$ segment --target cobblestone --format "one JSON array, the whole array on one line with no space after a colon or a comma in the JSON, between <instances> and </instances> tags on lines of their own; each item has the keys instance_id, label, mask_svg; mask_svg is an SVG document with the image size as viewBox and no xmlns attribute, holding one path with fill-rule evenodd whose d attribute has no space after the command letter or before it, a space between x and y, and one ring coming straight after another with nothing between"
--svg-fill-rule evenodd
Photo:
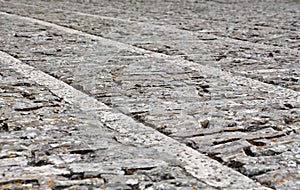
<instances>
[{"instance_id":1,"label":"cobblestone","mask_svg":"<svg viewBox=\"0 0 300 190\"><path fill-rule=\"evenodd\" d=\"M299 87L299 3L290 1L239 2L231 3L224 1L206 1L188 2L174 1L170 2L150 1L141 3L137 1L118 1L85 2L75 1L66 3L47 1L6 1L0 10L14 14L1 14L2 25L0 49L37 68L96 98L107 105L162 133L175 139L269 187L277 189L297 189L299 178L299 110L300 106ZM24 112L28 121L27 112L57 107L56 103L50 105L48 101L24 102L14 103L14 111ZM16 88L21 92L7 91L3 92L9 97L30 96L33 84L26 83ZM133 142L140 143L134 136L129 137L118 135L113 139L122 144L129 145ZM69 150L70 155L82 153L93 154L96 143L88 149L77 148ZM2 131L13 131L19 128L19 124L1 124ZM35 138L40 134L30 131L23 136L29 139ZM167 189L170 185L156 184L155 188ZM42 155L35 158L35 163L44 162ZM53 163L61 164L62 160L52 157ZM127 149L123 159L130 157ZM46 22L30 19L26 17L41 19ZM110 147L102 148L109 154ZM63 100L53 99L58 102ZM121 187L126 189L127 185Z\"/></svg>"}]
</instances>

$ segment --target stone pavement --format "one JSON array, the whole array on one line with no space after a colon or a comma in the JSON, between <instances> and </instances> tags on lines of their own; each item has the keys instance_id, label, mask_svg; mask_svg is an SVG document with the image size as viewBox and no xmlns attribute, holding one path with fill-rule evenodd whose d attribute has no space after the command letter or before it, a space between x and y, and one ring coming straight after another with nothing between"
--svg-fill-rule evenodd
<instances>
[{"instance_id":1,"label":"stone pavement","mask_svg":"<svg viewBox=\"0 0 300 190\"><path fill-rule=\"evenodd\" d=\"M3 179L0 184L6 188L22 187L35 188L59 188L164 189L262 189L266 186L275 189L298 189L300 181L300 139L299 135L300 111L300 81L299 37L300 3L296 1L151 1L20 1L0 1L1 91L1 166Z\"/></svg>"}]
</instances>

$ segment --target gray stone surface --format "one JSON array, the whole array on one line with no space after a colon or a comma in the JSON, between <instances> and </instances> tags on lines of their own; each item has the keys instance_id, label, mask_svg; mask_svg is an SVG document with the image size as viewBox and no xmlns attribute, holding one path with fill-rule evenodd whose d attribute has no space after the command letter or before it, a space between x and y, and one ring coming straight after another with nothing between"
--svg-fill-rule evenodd
<instances>
[{"instance_id":1,"label":"gray stone surface","mask_svg":"<svg viewBox=\"0 0 300 190\"><path fill-rule=\"evenodd\" d=\"M62 100L66 100L76 108L78 115L73 117L80 118L86 125L77 133L70 136L90 139L87 144L79 140L75 140L76 148L71 147L71 143L67 143L63 145L63 152L66 153L63 157L67 158L65 163L54 155L49 157L49 162L60 168L65 167L71 171L64 170L60 171L52 169L50 173L43 171L50 169L47 167L29 167L24 170L33 173L42 173L42 176L49 175L56 177L59 175L69 176L74 173L76 180L78 176L83 175L82 179L109 174L117 175L118 180L116 184L109 180L109 183L104 185L114 188L127 188L122 183L128 180L121 175L131 175L140 170L147 170L152 171L158 167L165 171L175 166L180 168L201 182L207 185L207 188L225 188L234 189L238 188L257 189L268 189L235 171L226 167L204 155L189 147L168 137L153 129L135 121L131 118L120 113L116 113L102 103L75 89L57 79L21 62L5 53L0 52L0 59L4 67L8 67L28 77L29 80L33 80L48 89ZM103 147L102 142L94 141L93 139L98 139L100 135L105 135L105 138L111 134L107 133L105 129L109 129L113 135L113 140L121 144L120 151L113 143ZM159 182L159 184L163 183L163 187L170 188L181 188L187 186L173 180L170 182L163 182L164 177ZM35 162L36 166L42 166L46 159L45 154L34 153ZM86 184L84 179L82 182L78 181L66 182L67 186L80 184L84 186L99 186L99 184ZM78 163L79 159L69 159L69 154L90 155L82 157L86 163ZM194 182L187 187L197 188L192 177L188 177L188 182ZM43 188L50 185L42 183L39 177L38 182ZM95 154L98 148L103 152L99 155ZM59 188L62 186L59 180L59 185L56 185L52 188ZM49 147L57 147L59 144L53 144ZM152 185L156 188L160 188L153 183L147 185ZM175 187L167 183L176 183ZM73 174L70 180L74 180ZM136 184L133 188L138 188ZM77 101L81 99L85 101ZM49 184L53 185L53 181ZM154 157L157 159L150 159ZM161 162L165 160L168 162Z\"/></svg>"},{"instance_id":2,"label":"gray stone surface","mask_svg":"<svg viewBox=\"0 0 300 190\"><path fill-rule=\"evenodd\" d=\"M1 172L0 187L4 189L56 189L65 188L74 189L95 188L118 189L163 189L167 188L174 189L185 189L196 188L217 189L213 186L209 185L203 180L198 180L185 171L183 166L176 157L141 144L138 147L135 143L129 144L121 143L115 140L118 132L110 130L98 121L93 123L93 117L89 116L77 107L66 102L44 86L38 84L19 73L17 73L3 61L3 55L1 55L1 81L0 85L1 91L0 99L1 103L1 137L0 142L1 146L0 163ZM38 108L31 106L38 102L42 102ZM29 94L23 94L24 90ZM21 103L23 109L19 109Z\"/></svg>"},{"instance_id":3,"label":"gray stone surface","mask_svg":"<svg viewBox=\"0 0 300 190\"><path fill-rule=\"evenodd\" d=\"M71 1L67 2L39 1L12 1L2 1L1 11L0 46L1 50L32 66L45 72L106 104L109 108L101 104L102 109L110 109L127 115L144 124L193 148L257 181L266 186L277 189L297 189L299 185L299 117L300 109L299 82L300 78L299 37L300 4L296 1L149 1ZM40 101L23 101L23 97L30 99L33 84L25 83L17 88L18 92L8 84L4 92L5 96L21 99L7 109L22 113L25 119L35 121L35 116L26 113L44 109L44 115L48 116L48 108L56 107L61 99L47 95L35 98ZM66 159L79 159L71 156L82 153L91 154L100 148L113 158L115 153L111 151L111 143L101 147L99 143L90 144L88 149L79 142L77 147L71 148ZM152 145L151 141L140 141L138 132L136 136L116 135L113 139L122 145L131 146L133 142ZM20 129L19 122L1 123L2 131L13 131ZM92 100L81 100L70 94L65 100L70 103L81 101L81 108L87 102L97 103ZM21 138L36 139L40 134L31 130L21 134ZM34 163L44 162L45 155L36 154ZM51 158L53 164L63 165L64 161L55 156ZM105 127L122 132L123 128L105 123ZM121 159L129 158L133 154L128 148ZM162 183L152 187L173 189L166 184ZM54 143L53 147L60 147L59 143ZM85 106L86 111L94 106ZM6 122L7 116L0 119ZM84 136L93 135L90 131ZM83 184L74 182L74 186ZM119 187L126 189L128 185ZM241 189L240 185L233 188ZM94 123L91 118L88 123ZM49 100L55 102L50 105Z\"/></svg>"}]
</instances>

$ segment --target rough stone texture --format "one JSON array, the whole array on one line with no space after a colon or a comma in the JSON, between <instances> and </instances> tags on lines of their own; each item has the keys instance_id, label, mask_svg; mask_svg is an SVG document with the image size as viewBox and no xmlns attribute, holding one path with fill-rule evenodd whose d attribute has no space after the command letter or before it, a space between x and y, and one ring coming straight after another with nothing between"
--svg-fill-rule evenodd
<instances>
[{"instance_id":1,"label":"rough stone texture","mask_svg":"<svg viewBox=\"0 0 300 190\"><path fill-rule=\"evenodd\" d=\"M0 11L6 12L39 19L66 27L60 28L27 21L1 13L0 48L11 55L51 75L96 98L107 105L139 121L196 149L269 187L277 189L297 189L299 185L299 164L300 82L299 36L300 4L296 1L168 1L164 2L158 1L85 1L59 2L47 1L3 1ZM14 103L14 111L25 112L44 109L52 106L47 102L21 102ZM4 92L9 96L14 97L30 95L30 89L20 88L20 93ZM93 153L96 143L87 150L78 147L71 149L70 155L84 152ZM19 125L12 123L0 125L4 132L18 129ZM127 140L117 135L114 140L130 146L131 139ZM29 139L36 138L38 134L31 131L25 134ZM36 156L37 163L43 160L43 155ZM55 163L62 163L58 158L52 158ZM74 33L69 27L84 33ZM124 158L130 156L129 149ZM32 117L25 115L28 121ZM106 146L108 156L110 149ZM33 84L26 84L30 88Z\"/></svg>"},{"instance_id":2,"label":"rough stone texture","mask_svg":"<svg viewBox=\"0 0 300 190\"><path fill-rule=\"evenodd\" d=\"M99 128L90 128L89 125L83 127L81 131L75 135L82 137L89 138L92 145L87 148L83 148L84 144L80 141L76 141L79 148L73 148L67 153L72 153L84 154L94 152L100 146L102 151L104 147L93 141L98 138L98 134L110 135L104 132L103 128L113 130L114 140L126 146L126 149L122 147L124 152L129 153L122 156L115 156L121 152L115 148L110 150L105 155L114 155L109 161L103 160L97 163L97 158L101 157L93 154L85 159L89 164L83 164L77 163L70 165L73 173L83 172L85 177L90 176L95 176L98 172L120 171L120 167L126 176L140 169L155 169L156 166L167 165L163 170L167 170L172 166L180 167L197 179L211 187L227 189L269 189L235 171L183 144L153 129L135 121L131 118L121 113L116 112L95 99L73 88L67 84L28 65L23 63L19 60L14 58L6 53L0 52L0 59L4 67L12 68L16 71L48 89L62 100L66 101L75 107L80 113L77 117L83 119L87 124L91 124ZM157 154L158 159L148 159L152 156L143 157L140 153L150 152ZM43 170L48 168L41 168L30 167L29 171L33 170L35 174L40 172L43 177L45 175ZM61 164L61 160L54 160L50 157L54 164ZM167 160L169 164L160 161L163 159ZM177 183L178 188L183 187ZM90 163L96 161L96 165ZM137 148L128 149L133 146ZM57 167L64 167L61 165L57 165ZM93 167L89 169L90 164ZM117 154L113 151L117 150ZM60 173L52 173L55 175ZM100 165L100 168L95 166Z\"/></svg>"},{"instance_id":3,"label":"rough stone texture","mask_svg":"<svg viewBox=\"0 0 300 190\"><path fill-rule=\"evenodd\" d=\"M123 144L115 140L117 133L93 122L92 118L55 95L46 88L11 70L1 63L0 75L1 79L0 87L1 115L0 131L1 135L0 164L1 171L0 188L7 189L58 189L62 188L73 189L95 188L118 189L191 189L216 189L190 176L176 161L176 157L165 155L151 148L132 144Z\"/></svg>"}]
</instances>

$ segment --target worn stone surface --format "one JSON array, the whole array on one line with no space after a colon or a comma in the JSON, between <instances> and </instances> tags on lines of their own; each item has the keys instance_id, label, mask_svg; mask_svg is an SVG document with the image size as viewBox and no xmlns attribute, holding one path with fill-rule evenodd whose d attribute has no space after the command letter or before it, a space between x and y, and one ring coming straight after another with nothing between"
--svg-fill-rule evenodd
<instances>
[{"instance_id":1,"label":"worn stone surface","mask_svg":"<svg viewBox=\"0 0 300 190\"><path fill-rule=\"evenodd\" d=\"M41 1L15 1L2 1L1 11L26 16L22 18L1 13L0 46L1 50L55 77L92 96L109 106L160 132L188 145L205 154L269 187L277 189L297 189L299 178L299 138L300 88L299 36L300 4L296 1L176 1L113 1L77 1L65 2ZM51 96L33 97L40 100L35 102L25 101L21 97L32 98L32 83L24 83L15 89L8 85L3 93L5 97L21 99L7 109L23 113L27 120L35 121L35 116L31 116L27 111L44 110L44 115L48 115L49 108L57 107L60 99ZM101 146L97 143L90 144L88 150L79 142L77 147L67 149L70 155L93 154L98 147L113 159L115 153L111 152L111 145L105 140L108 146ZM1 131L17 131L20 127L18 123L12 122L1 124ZM122 144L131 145L135 138L118 135L113 139ZM33 139L40 135L35 131L20 134L22 138ZM62 166L64 161L57 157L51 157L52 162ZM44 155L35 155L35 163L44 162ZM44 23L26 20L27 17L44 20ZM123 158L131 158L130 148ZM60 147L59 142L51 146ZM66 156L71 160L79 158ZM84 161L91 158L83 156ZM55 101L52 105L48 100ZM6 121L6 116L1 120Z\"/></svg>"},{"instance_id":2,"label":"worn stone surface","mask_svg":"<svg viewBox=\"0 0 300 190\"><path fill-rule=\"evenodd\" d=\"M176 160L178 158L163 153L149 147L124 144L114 140L117 133L90 120L94 117L88 116L77 108L67 103L43 86L37 84L2 64L0 74L2 79L0 85L1 116L0 163L1 172L0 187L4 189L17 189L21 188L36 189L54 189L65 188L74 189L95 188L118 189L164 189L164 187L172 189L184 189L196 188L216 189L198 180L188 174ZM31 106L38 102L42 102L39 108ZM15 108L21 104L23 109ZM24 95L24 90L29 93Z\"/></svg>"},{"instance_id":3,"label":"worn stone surface","mask_svg":"<svg viewBox=\"0 0 300 190\"><path fill-rule=\"evenodd\" d=\"M77 148L66 145L69 149L66 154L87 154L91 156L82 157L88 164L81 163L74 159L68 161L69 166L63 163L61 159L55 159L55 156L51 156L49 160L52 163L61 168L65 166L70 169L71 167L71 173L82 174L84 178L99 175L105 173L111 173L128 175L132 174L138 170L152 170L160 166L164 166L162 170L169 170L172 165L182 169L190 175L207 185L207 188L252 189L269 189L262 186L258 183L210 158L187 146L163 134L152 128L148 127L121 113L116 112L95 99L71 87L67 84L30 66L23 63L19 60L14 58L6 53L0 52L0 59L4 67L8 67L13 69L46 88L50 89L53 94L57 95L60 99L65 101L74 106L78 112L76 116L89 125L84 125L80 132L76 133L75 137L85 138L89 138L88 147L80 141L76 141ZM104 129L110 129L114 136L113 139L120 143L126 147L121 146L121 151L111 144L108 146L113 148L99 155L95 154L98 147L102 150L106 150L105 146L102 146L102 142L92 140L99 137L100 134L106 137L110 135ZM48 167L39 168L35 167L30 167L27 171L35 173L41 172L42 176L49 174L43 171ZM126 179L118 175L119 180L117 186L110 183L108 187L118 188L119 185L123 186L121 181ZM41 159L38 159L38 163L46 161L43 153ZM68 175L65 173L50 173L52 175ZM181 183L175 183L177 188L182 188ZM77 185L80 181L67 182ZM168 183L163 182L164 186L171 187ZM189 182L194 181L192 177L188 177ZM119 155L123 150L126 154ZM50 147L57 147L56 143ZM88 185L83 182L84 188ZM105 156L106 160L102 160L103 156ZM154 155L157 159L151 159ZM151 151L151 154L146 153ZM92 161L96 164L91 164Z\"/></svg>"}]
</instances>

